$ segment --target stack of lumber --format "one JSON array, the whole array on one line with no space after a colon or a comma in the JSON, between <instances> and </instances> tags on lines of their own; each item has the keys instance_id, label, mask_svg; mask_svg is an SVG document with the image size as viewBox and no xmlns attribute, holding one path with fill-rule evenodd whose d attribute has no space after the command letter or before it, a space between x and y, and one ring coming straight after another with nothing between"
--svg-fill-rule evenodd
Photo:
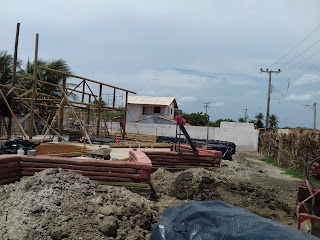
<instances>
[{"instance_id":1,"label":"stack of lumber","mask_svg":"<svg viewBox=\"0 0 320 240\"><path fill-rule=\"evenodd\" d=\"M12 183L18 180L19 180L20 170L19 163L19 159L20 159L18 155L1 155L0 158L0 184L5 184Z\"/></svg>"},{"instance_id":2,"label":"stack of lumber","mask_svg":"<svg viewBox=\"0 0 320 240\"><path fill-rule=\"evenodd\" d=\"M147 142L156 143L157 141L157 136L155 135L151 135L135 133L127 133L126 138L129 140L143 142Z\"/></svg>"},{"instance_id":3,"label":"stack of lumber","mask_svg":"<svg viewBox=\"0 0 320 240\"><path fill-rule=\"evenodd\" d=\"M112 143L108 145L112 148L169 148L173 145L172 144L168 143L160 143L142 142L141 143L135 142L122 142L118 143Z\"/></svg>"},{"instance_id":4,"label":"stack of lumber","mask_svg":"<svg viewBox=\"0 0 320 240\"><path fill-rule=\"evenodd\" d=\"M76 159L61 157L39 156L35 157L31 157L23 155L20 159L21 159L20 165L21 165L22 176L31 176L35 173L50 168L60 168L68 170L73 170L87 177L92 180L95 180L107 182L116 182L139 183L149 183L150 177L149 175L145 174L145 171L151 171L151 161L149 164L140 162L120 161L106 160Z\"/></svg>"},{"instance_id":5,"label":"stack of lumber","mask_svg":"<svg viewBox=\"0 0 320 240\"><path fill-rule=\"evenodd\" d=\"M149 157L151 161L153 166L170 167L177 167L181 168L186 167L220 167L222 154L221 152L213 150L202 151L198 154L191 153L190 149L185 148L186 152L179 153L174 151L167 152L157 151L143 151Z\"/></svg>"}]
</instances>

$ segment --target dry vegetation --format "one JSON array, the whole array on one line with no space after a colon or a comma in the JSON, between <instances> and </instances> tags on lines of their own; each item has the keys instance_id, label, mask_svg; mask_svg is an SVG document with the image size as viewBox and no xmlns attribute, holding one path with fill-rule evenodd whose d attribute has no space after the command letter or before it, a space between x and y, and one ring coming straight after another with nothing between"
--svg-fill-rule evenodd
<instances>
[{"instance_id":1,"label":"dry vegetation","mask_svg":"<svg viewBox=\"0 0 320 240\"><path fill-rule=\"evenodd\" d=\"M287 168L297 169L300 173L304 173L306 164L310 163L312 161L317 157L319 157L320 145L320 138L318 134L311 132L305 133L295 132L293 133L287 134L265 133L260 136L259 143L259 152L264 155L274 158L282 167Z\"/></svg>"}]
</instances>

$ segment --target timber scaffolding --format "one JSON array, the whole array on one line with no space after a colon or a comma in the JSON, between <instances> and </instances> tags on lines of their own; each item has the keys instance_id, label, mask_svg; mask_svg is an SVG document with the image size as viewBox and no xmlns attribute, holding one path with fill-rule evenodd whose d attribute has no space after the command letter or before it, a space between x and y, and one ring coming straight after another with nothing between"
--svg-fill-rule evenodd
<instances>
[{"instance_id":1,"label":"timber scaffolding","mask_svg":"<svg viewBox=\"0 0 320 240\"><path fill-rule=\"evenodd\" d=\"M111 135L108 129L108 113L117 111L121 127L120 137L125 138L126 134L127 108L128 93L136 94L135 92L72 74L44 67L38 65L38 56L39 34L36 34L35 49L35 55L33 67L33 76L24 76L17 73L17 63L20 22L17 26L14 55L14 60L11 84L5 85L0 85L0 98L3 98L5 104L9 111L8 120L7 125L5 117L0 109L1 135L3 139L2 129L5 128L7 134L6 139L12 138L13 118L21 134L26 139L32 139L35 131L36 135L38 131L35 121L35 114L43 125L43 140L51 131L58 136L59 141L62 141L63 128L64 124L69 126L69 117L73 116L78 124L83 136L91 144L90 137L106 137ZM38 71L49 72L53 74L60 75L62 79L62 84L60 85L38 79L37 75ZM15 108L18 102L23 105L29 112L19 122L15 113L19 112L18 108ZM125 92L125 99L121 102L125 103L124 107L120 106L116 107L116 94L120 91ZM112 98L111 106L103 104L102 96L106 87ZM19 88L17 82L18 79L31 82L32 84L30 89ZM81 81L75 84L76 86L72 88L67 87L67 81L68 76ZM28 136L20 123L25 120L29 117L28 132ZM81 101L69 100L70 95L75 93L81 96ZM40 90L45 86L50 89L50 94L45 93ZM96 128L89 135L88 130L90 126ZM98 85L99 92L95 94L92 89L96 89ZM55 124L58 125L58 129L53 128ZM102 120L105 120L102 126ZM3 91L1 90L5 90L6 96Z\"/></svg>"}]
</instances>

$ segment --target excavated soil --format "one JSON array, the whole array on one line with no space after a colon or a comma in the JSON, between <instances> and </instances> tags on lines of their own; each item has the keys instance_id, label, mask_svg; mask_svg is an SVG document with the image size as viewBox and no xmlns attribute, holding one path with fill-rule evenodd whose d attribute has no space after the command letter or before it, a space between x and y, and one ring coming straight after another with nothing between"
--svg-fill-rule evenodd
<instances>
[{"instance_id":1,"label":"excavated soil","mask_svg":"<svg viewBox=\"0 0 320 240\"><path fill-rule=\"evenodd\" d=\"M296 226L297 222L295 214L296 187L300 180L295 179L285 175L279 170L262 162L246 160L243 155L235 155L234 161L223 161L222 167L209 170L198 168L191 169L181 172L171 173L162 168L153 173L151 181L158 198L157 206L162 210L169 206L190 201L201 201L220 200L246 209L259 215L279 222L284 224ZM247 156L251 154L246 153Z\"/></svg>"},{"instance_id":2,"label":"excavated soil","mask_svg":"<svg viewBox=\"0 0 320 240\"><path fill-rule=\"evenodd\" d=\"M168 207L187 202L194 201L220 200L244 208L264 217L295 227L297 222L294 216L295 210L296 187L299 181L284 174L275 168L257 160L260 156L255 153L243 153L234 155L234 161L223 161L222 167L208 170L199 168L173 173L169 172L162 168L153 173L151 177L152 187L154 191L151 197L152 201L121 187L113 187L91 183L88 179L72 172L55 169L50 169L15 183L0 187L0 239L140 239L148 239L150 235L151 224L159 221L162 212Z\"/></svg>"},{"instance_id":3,"label":"excavated soil","mask_svg":"<svg viewBox=\"0 0 320 240\"><path fill-rule=\"evenodd\" d=\"M13 240L18 239L108 239L147 239L152 223L156 223L159 219L160 215L157 208L154 203L124 188L93 184L86 178L73 172L65 172L60 169L49 169L39 173L34 176L0 188L0 238Z\"/></svg>"}]
</instances>

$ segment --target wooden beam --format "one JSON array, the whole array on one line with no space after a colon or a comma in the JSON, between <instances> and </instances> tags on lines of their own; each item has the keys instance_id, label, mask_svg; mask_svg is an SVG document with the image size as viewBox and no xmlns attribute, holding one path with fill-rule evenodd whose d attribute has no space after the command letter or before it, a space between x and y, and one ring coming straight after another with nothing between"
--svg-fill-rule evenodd
<instances>
[{"instance_id":1,"label":"wooden beam","mask_svg":"<svg viewBox=\"0 0 320 240\"><path fill-rule=\"evenodd\" d=\"M29 120L29 139L32 139L33 135L33 128L34 114L34 110L36 94L37 75L38 69L38 49L39 35L37 32L36 36L35 49L35 53L33 73L32 92L32 98L30 108L30 112L31 114Z\"/></svg>"},{"instance_id":2,"label":"wooden beam","mask_svg":"<svg viewBox=\"0 0 320 240\"><path fill-rule=\"evenodd\" d=\"M113 100L113 108L115 108L116 96L116 89L114 89Z\"/></svg>"},{"instance_id":3,"label":"wooden beam","mask_svg":"<svg viewBox=\"0 0 320 240\"><path fill-rule=\"evenodd\" d=\"M12 76L12 81L11 86L12 88L15 87L16 77L17 59L18 49L19 37L20 27L20 23L17 23L16 36L15 40L14 57L13 67ZM9 115L9 121L8 123L7 134L9 140L11 138L12 130L12 117L13 116ZM11 97L10 102L10 108L13 108L14 104L14 101Z\"/></svg>"},{"instance_id":4,"label":"wooden beam","mask_svg":"<svg viewBox=\"0 0 320 240\"><path fill-rule=\"evenodd\" d=\"M122 137L125 138L126 134L126 130L127 114L127 110L128 96L128 92L126 92L125 108L125 113L123 114L125 114L124 118L123 127Z\"/></svg>"},{"instance_id":5,"label":"wooden beam","mask_svg":"<svg viewBox=\"0 0 320 240\"><path fill-rule=\"evenodd\" d=\"M87 109L87 122L86 120L87 128L90 124L90 106L88 106ZM91 96L89 96L89 102L91 102Z\"/></svg>"},{"instance_id":6,"label":"wooden beam","mask_svg":"<svg viewBox=\"0 0 320 240\"><path fill-rule=\"evenodd\" d=\"M63 138L62 137L57 131L50 127L48 123L47 124L48 120L46 121L35 111L33 110L35 114L39 117L40 120L44 122L46 126L49 126L54 133L58 135L58 137L59 137ZM29 108L29 110L31 109L27 102L22 99L19 95L19 93L18 95L15 91L13 92L19 99L20 97L21 102L28 108Z\"/></svg>"},{"instance_id":7,"label":"wooden beam","mask_svg":"<svg viewBox=\"0 0 320 240\"><path fill-rule=\"evenodd\" d=\"M59 118L58 131L61 136L63 132L63 124L64 108L64 101L61 102L62 107L59 110ZM65 91L66 83L66 76L64 75L62 75L63 80L62 83L62 90L60 91ZM62 138L60 136L58 139L58 142L62 142Z\"/></svg>"},{"instance_id":8,"label":"wooden beam","mask_svg":"<svg viewBox=\"0 0 320 240\"><path fill-rule=\"evenodd\" d=\"M95 83L104 85L105 86L118 89L124 91L129 92L133 94L137 94L135 92L131 91L121 88L117 87L107 84L96 81L82 77L75 75L71 74L56 70L48 68L41 66L39 66L40 69L53 72L57 74L65 74L67 76L76 78L84 80Z\"/></svg>"},{"instance_id":9,"label":"wooden beam","mask_svg":"<svg viewBox=\"0 0 320 240\"><path fill-rule=\"evenodd\" d=\"M85 140L86 138L91 146L92 144L92 143L89 136L82 123L78 117L76 113L67 96L64 92L62 88L60 87L64 96L64 100L65 98L68 103L71 109L79 124L81 129L85 136Z\"/></svg>"},{"instance_id":10,"label":"wooden beam","mask_svg":"<svg viewBox=\"0 0 320 240\"><path fill-rule=\"evenodd\" d=\"M2 97L10 112L16 123L22 134L26 139L28 138L26 134L18 121L13 112L3 93L1 89L0 88L0 93Z\"/></svg>"},{"instance_id":11,"label":"wooden beam","mask_svg":"<svg viewBox=\"0 0 320 240\"><path fill-rule=\"evenodd\" d=\"M103 86L104 85L100 84L99 93L99 100L98 105L99 105L98 109L97 124L96 133L96 137L99 138L100 130L100 120L101 114L102 98L102 88Z\"/></svg>"}]
</instances>

